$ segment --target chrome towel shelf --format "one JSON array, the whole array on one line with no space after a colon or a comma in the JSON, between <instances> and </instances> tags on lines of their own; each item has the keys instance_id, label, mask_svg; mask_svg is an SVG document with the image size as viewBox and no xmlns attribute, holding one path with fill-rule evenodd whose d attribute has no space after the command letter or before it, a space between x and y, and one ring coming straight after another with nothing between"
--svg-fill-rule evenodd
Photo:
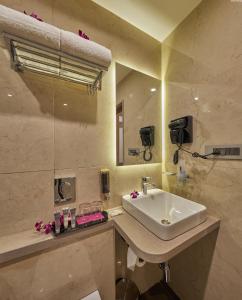
<instances>
[{"instance_id":1,"label":"chrome towel shelf","mask_svg":"<svg viewBox=\"0 0 242 300\"><path fill-rule=\"evenodd\" d=\"M5 34L5 37L10 47L13 65L16 71L22 71L26 70L37 73L84 85L87 86L89 93L94 94L99 89L100 91L103 70L108 70L103 67L70 55L35 43L11 35Z\"/></svg>"}]
</instances>

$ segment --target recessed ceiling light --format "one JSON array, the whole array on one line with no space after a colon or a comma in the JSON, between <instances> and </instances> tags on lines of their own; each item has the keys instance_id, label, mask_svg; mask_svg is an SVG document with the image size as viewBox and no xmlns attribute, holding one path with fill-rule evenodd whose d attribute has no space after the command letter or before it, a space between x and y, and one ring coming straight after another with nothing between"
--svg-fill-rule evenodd
<instances>
[{"instance_id":1,"label":"recessed ceiling light","mask_svg":"<svg viewBox=\"0 0 242 300\"><path fill-rule=\"evenodd\" d=\"M151 88L150 90L151 92L155 92L156 90L156 88Z\"/></svg>"},{"instance_id":2,"label":"recessed ceiling light","mask_svg":"<svg viewBox=\"0 0 242 300\"><path fill-rule=\"evenodd\" d=\"M199 97L194 97L194 100L197 101L199 100Z\"/></svg>"},{"instance_id":3,"label":"recessed ceiling light","mask_svg":"<svg viewBox=\"0 0 242 300\"><path fill-rule=\"evenodd\" d=\"M14 95L10 93L7 94L8 97L12 97Z\"/></svg>"},{"instance_id":4,"label":"recessed ceiling light","mask_svg":"<svg viewBox=\"0 0 242 300\"><path fill-rule=\"evenodd\" d=\"M63 106L68 106L68 104L66 103L64 103Z\"/></svg>"}]
</instances>

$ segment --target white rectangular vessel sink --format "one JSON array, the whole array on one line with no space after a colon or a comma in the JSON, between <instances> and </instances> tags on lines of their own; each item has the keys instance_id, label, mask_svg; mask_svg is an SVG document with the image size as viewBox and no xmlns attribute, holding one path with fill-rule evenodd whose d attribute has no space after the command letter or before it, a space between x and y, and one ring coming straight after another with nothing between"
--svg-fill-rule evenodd
<instances>
[{"instance_id":1,"label":"white rectangular vessel sink","mask_svg":"<svg viewBox=\"0 0 242 300\"><path fill-rule=\"evenodd\" d=\"M147 195L140 193L138 197L133 200L129 194L122 197L122 202L124 209L154 234L164 240L170 240L200 224L206 220L207 216L207 209L205 206L165 191L158 189L153 189L148 191Z\"/></svg>"}]
</instances>

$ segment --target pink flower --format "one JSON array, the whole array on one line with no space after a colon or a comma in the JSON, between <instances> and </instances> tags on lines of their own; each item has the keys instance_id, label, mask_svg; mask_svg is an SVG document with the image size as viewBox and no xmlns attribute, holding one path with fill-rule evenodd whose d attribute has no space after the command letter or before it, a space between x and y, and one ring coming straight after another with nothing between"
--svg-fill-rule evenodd
<instances>
[{"instance_id":1,"label":"pink flower","mask_svg":"<svg viewBox=\"0 0 242 300\"><path fill-rule=\"evenodd\" d=\"M43 18L42 20L36 13L32 12L29 16L30 16L38 20L39 21L43 22ZM28 15L26 11L24 11L24 14Z\"/></svg>"},{"instance_id":2,"label":"pink flower","mask_svg":"<svg viewBox=\"0 0 242 300\"><path fill-rule=\"evenodd\" d=\"M38 220L35 224L35 227L36 231L40 232L44 231L47 234L51 232L53 228L53 223L50 223L50 222L46 224L43 223L43 221L38 222Z\"/></svg>"},{"instance_id":3,"label":"pink flower","mask_svg":"<svg viewBox=\"0 0 242 300\"><path fill-rule=\"evenodd\" d=\"M131 198L133 199L137 198L139 194L138 191L134 191L130 193Z\"/></svg>"},{"instance_id":4,"label":"pink flower","mask_svg":"<svg viewBox=\"0 0 242 300\"><path fill-rule=\"evenodd\" d=\"M43 221L39 221L41 222L36 222L35 225L35 227L37 231L41 231L41 226L42 228Z\"/></svg>"},{"instance_id":5,"label":"pink flower","mask_svg":"<svg viewBox=\"0 0 242 300\"><path fill-rule=\"evenodd\" d=\"M44 230L45 234L49 234L52 230L52 225L49 223L44 226Z\"/></svg>"},{"instance_id":6,"label":"pink flower","mask_svg":"<svg viewBox=\"0 0 242 300\"><path fill-rule=\"evenodd\" d=\"M79 36L85 39L89 40L89 37L83 32L79 29Z\"/></svg>"}]
</instances>

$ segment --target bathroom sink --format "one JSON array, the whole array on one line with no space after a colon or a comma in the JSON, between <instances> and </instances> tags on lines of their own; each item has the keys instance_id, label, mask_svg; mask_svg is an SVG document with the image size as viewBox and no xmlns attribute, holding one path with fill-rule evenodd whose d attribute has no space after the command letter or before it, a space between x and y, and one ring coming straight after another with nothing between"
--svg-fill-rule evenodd
<instances>
[{"instance_id":1,"label":"bathroom sink","mask_svg":"<svg viewBox=\"0 0 242 300\"><path fill-rule=\"evenodd\" d=\"M163 240L170 240L200 224L206 220L207 214L207 209L205 206L165 191L157 189L148 190L147 196L140 192L138 197L133 200L129 194L122 197L122 202L124 209L146 227L150 231Z\"/></svg>"}]
</instances>

